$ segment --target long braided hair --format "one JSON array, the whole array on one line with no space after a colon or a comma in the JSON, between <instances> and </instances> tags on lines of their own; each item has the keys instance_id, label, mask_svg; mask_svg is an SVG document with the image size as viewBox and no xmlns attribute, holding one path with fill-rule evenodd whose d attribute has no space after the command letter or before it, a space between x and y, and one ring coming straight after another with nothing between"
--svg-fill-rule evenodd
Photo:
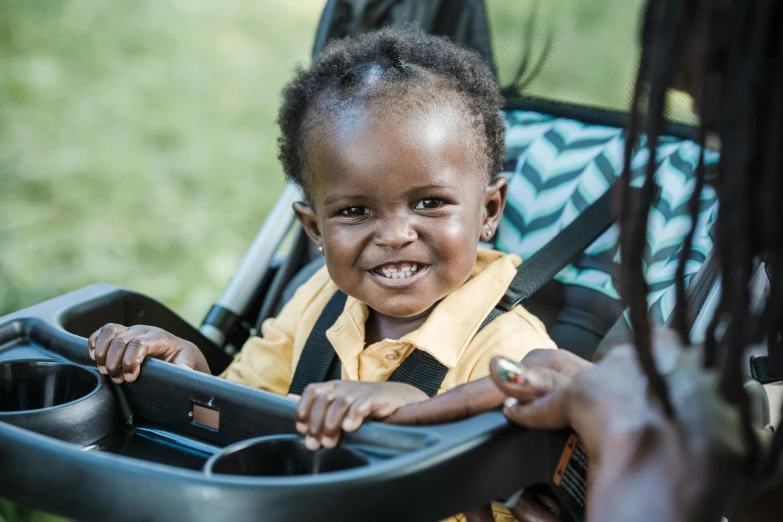
<instances>
[{"instance_id":1,"label":"long braided hair","mask_svg":"<svg viewBox=\"0 0 783 522\"><path fill-rule=\"evenodd\" d=\"M701 80L700 90L694 94L701 104L702 120L697 139L704 150L708 131L717 133L721 143L721 159L715 179L719 208L714 247L720 263L722 291L720 301L705 335L704 365L711 368L721 363L720 392L726 399L740 407L750 466L758 464L760 448L752 429L750 408L744 389L742 365L747 345L767 337L771 357L781 357L780 334L783 327L783 281L773 273L783 256L783 86L783 3L778 0L648 0L642 27L642 55L633 99L626 147L621 214L622 281L641 366L647 375L650 388L670 415L672 410L666 384L653 364L650 327L646 305L647 285L642 271L649 210L655 194L655 160L658 141L665 124L667 94L686 61L684 45L687 35L700 64L699 69L685 72ZM691 340L685 288L685 268L691 252L699 207L699 198L706 178L703 152L696 172L695 188L689 206L692 226L682 248L676 279L677 304L673 313L673 325L686 344ZM651 157L638 205L633 206L630 185L632 152L644 132ZM771 281L769 296L761 312L752 313L749 286L756 256L764 254ZM772 470L783 447L783 430L776 433L763 470Z\"/></svg>"}]
</instances>

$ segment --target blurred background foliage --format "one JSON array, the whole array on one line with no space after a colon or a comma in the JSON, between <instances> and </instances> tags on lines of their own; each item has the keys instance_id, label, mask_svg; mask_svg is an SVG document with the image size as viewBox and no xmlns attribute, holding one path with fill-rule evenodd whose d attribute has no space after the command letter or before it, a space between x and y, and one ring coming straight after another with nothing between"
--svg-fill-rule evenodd
<instances>
[{"instance_id":1,"label":"blurred background foliage","mask_svg":"<svg viewBox=\"0 0 783 522\"><path fill-rule=\"evenodd\" d=\"M100 280L146 293L171 306L197 324L230 277L285 181L276 156L276 116L281 88L290 77L296 63L308 64L315 28L325 0L141 0L110 2L98 0L0 0L0 315Z\"/></svg>"},{"instance_id":2,"label":"blurred background foliage","mask_svg":"<svg viewBox=\"0 0 783 522\"><path fill-rule=\"evenodd\" d=\"M295 63L307 64L317 22L325 0L141 0L110 2L98 0L0 0L0 316L99 280L135 290L159 299L197 325L227 282L285 181L276 157L276 117L280 89L291 76ZM486 0L495 57L503 86L510 83L528 48L532 69L542 58L544 66L523 93L624 110L629 101L638 51L637 22L643 0ZM676 117L688 121L687 100L675 99Z\"/></svg>"},{"instance_id":3,"label":"blurred background foliage","mask_svg":"<svg viewBox=\"0 0 783 522\"><path fill-rule=\"evenodd\" d=\"M285 182L276 155L276 116L281 90L297 63L308 63L317 21L326 0L0 0L0 316L97 281L137 290L163 302L197 325L235 270L245 250ZM638 52L637 22L643 0L486 0L494 53L502 86L510 83L528 48L532 67L544 58L540 74L522 88L522 93L622 110L628 106ZM48 521L49 517L0 500L0 521ZM673 118L692 123L687 98L673 97Z\"/></svg>"}]
</instances>

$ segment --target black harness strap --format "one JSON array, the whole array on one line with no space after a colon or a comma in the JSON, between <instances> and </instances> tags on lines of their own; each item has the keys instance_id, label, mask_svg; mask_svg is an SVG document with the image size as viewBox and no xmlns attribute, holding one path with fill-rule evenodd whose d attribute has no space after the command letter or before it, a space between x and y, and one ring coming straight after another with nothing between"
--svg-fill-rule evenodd
<instances>
[{"instance_id":1,"label":"black harness strap","mask_svg":"<svg viewBox=\"0 0 783 522\"><path fill-rule=\"evenodd\" d=\"M480 330L504 313L513 309L551 280L563 269L586 250L593 242L611 226L614 221L612 210L612 192L611 188L587 208L549 242L519 266L516 274L501 300L483 321Z\"/></svg>"},{"instance_id":2,"label":"black harness strap","mask_svg":"<svg viewBox=\"0 0 783 522\"><path fill-rule=\"evenodd\" d=\"M327 304L317 321L306 342L298 363L288 393L300 395L308 384L324 381L336 357L336 353L326 336L326 330L334 324L344 308L347 297L343 292L337 291Z\"/></svg>"},{"instance_id":3,"label":"black harness strap","mask_svg":"<svg viewBox=\"0 0 783 522\"><path fill-rule=\"evenodd\" d=\"M306 342L289 389L289 393L300 395L309 384L341 378L341 364L336 352L326 336L326 331L332 326L343 311L347 297L343 292L338 291L327 304L309 336ZM449 369L428 353L415 349L389 377L388 381L405 383L417 387L431 397L436 395Z\"/></svg>"},{"instance_id":4,"label":"black harness strap","mask_svg":"<svg viewBox=\"0 0 783 522\"><path fill-rule=\"evenodd\" d=\"M414 349L402 362L398 368L389 376L388 381L405 383L413 386L421 390L431 397L436 395L449 369L428 353L418 349Z\"/></svg>"},{"instance_id":5,"label":"black harness strap","mask_svg":"<svg viewBox=\"0 0 783 522\"><path fill-rule=\"evenodd\" d=\"M346 294L338 290L326 305L308 338L287 392L301 395L308 384L339 379L341 374L342 366L334 348L326 337L326 332L335 322L345 307ZM416 387L431 397L435 396L449 371L448 367L442 364L433 356L420 350L413 350L389 377L388 381L401 382Z\"/></svg>"},{"instance_id":6,"label":"black harness strap","mask_svg":"<svg viewBox=\"0 0 783 522\"><path fill-rule=\"evenodd\" d=\"M343 310L347 296L338 290L328 303L317 321L306 342L289 389L289 393L300 395L308 384L341 379L341 362L336 352L326 336L326 332L335 322ZM416 387L431 397L436 395L449 369L430 354L421 350L414 349L390 376L387 381L405 383ZM485 320L476 333L489 323Z\"/></svg>"}]
</instances>

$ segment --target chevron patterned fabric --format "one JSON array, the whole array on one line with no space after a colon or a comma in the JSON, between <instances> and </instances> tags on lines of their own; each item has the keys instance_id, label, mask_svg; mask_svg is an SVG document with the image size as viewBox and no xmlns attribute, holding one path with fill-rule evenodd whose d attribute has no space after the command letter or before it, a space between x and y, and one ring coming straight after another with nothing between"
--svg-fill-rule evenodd
<instances>
[{"instance_id":1,"label":"chevron patterned fabric","mask_svg":"<svg viewBox=\"0 0 783 522\"><path fill-rule=\"evenodd\" d=\"M508 204L496 237L496 249L529 257L549 241L608 189L621 174L624 149L623 129L586 124L575 120L520 110L505 112L507 157L509 188ZM688 202L693 190L700 149L694 142L665 136L659 144L656 177L660 190L650 214L645 262L646 276L651 289L648 297L651 319L658 324L664 323L673 310L675 297L674 278L682 245L689 228ZM556 281L594 290L613 300L620 300L613 275L620 258L617 245L618 228L615 224L588 248L584 256L556 275ZM716 216L716 195L710 187L701 193L701 205L693 249L686 267L686 285L698 271L713 245L709 234ZM641 186L649 154L644 146L633 158L633 185ZM708 150L704 156L708 169L717 164L719 154Z\"/></svg>"}]
</instances>

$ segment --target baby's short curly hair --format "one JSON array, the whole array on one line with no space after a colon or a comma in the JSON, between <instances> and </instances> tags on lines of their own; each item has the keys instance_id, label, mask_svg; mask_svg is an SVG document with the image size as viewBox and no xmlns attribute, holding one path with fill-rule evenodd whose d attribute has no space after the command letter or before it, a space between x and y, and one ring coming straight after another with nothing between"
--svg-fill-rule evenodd
<instances>
[{"instance_id":1,"label":"baby's short curly hair","mask_svg":"<svg viewBox=\"0 0 783 522\"><path fill-rule=\"evenodd\" d=\"M310 140L313 120L326 108L360 106L382 98L386 103L404 98L410 93L428 92L431 99L445 101L456 97L460 107L469 113L466 119L479 142L477 149L486 157L487 177L491 178L502 170L504 155L504 126L500 112L502 99L492 71L478 53L462 48L445 38L426 34L412 29L385 28L379 31L333 42L317 57L310 68L299 68L293 80L285 87L278 122L280 126L279 155L287 178L298 183L307 191L308 161L306 147Z\"/></svg>"}]
</instances>

